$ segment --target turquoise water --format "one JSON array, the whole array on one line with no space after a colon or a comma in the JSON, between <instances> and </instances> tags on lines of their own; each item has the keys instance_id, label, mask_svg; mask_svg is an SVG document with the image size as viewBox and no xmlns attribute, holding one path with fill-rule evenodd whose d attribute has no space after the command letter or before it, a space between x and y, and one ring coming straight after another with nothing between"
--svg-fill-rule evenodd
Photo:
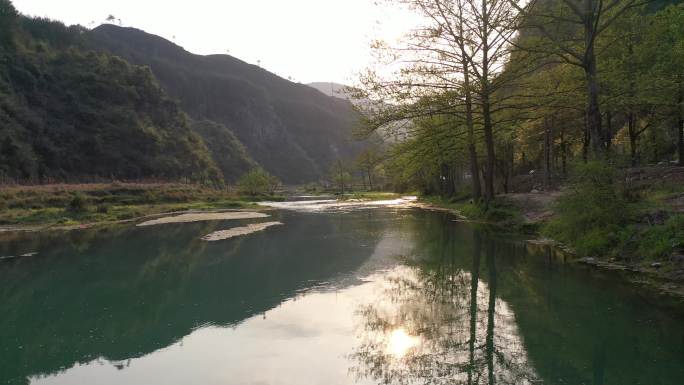
<instances>
[{"instance_id":1,"label":"turquoise water","mask_svg":"<svg viewBox=\"0 0 684 385\"><path fill-rule=\"evenodd\" d=\"M535 247L492 230L458 222L446 214L406 209L377 208L342 212L275 212L272 219L285 224L236 239L207 243L199 238L211 232L256 221L230 221L164 225L139 228L130 226L82 231L0 236L0 257L36 252L33 256L0 260L0 384L298 384L684 384L684 320L675 309L664 310L650 303L647 295L608 276L600 276L566 263L549 248Z\"/></svg>"}]
</instances>

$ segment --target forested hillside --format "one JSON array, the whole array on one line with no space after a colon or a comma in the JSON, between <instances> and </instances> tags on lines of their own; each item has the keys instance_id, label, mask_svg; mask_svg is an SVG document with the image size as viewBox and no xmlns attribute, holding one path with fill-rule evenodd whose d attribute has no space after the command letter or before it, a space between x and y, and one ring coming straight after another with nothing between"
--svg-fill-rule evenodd
<instances>
[{"instance_id":1,"label":"forested hillside","mask_svg":"<svg viewBox=\"0 0 684 385\"><path fill-rule=\"evenodd\" d=\"M237 178L258 165L249 155L243 145L227 127L218 123L207 120L193 121L192 126L193 130L203 138L215 162L223 174L224 178L227 182L235 182Z\"/></svg>"},{"instance_id":2,"label":"forested hillside","mask_svg":"<svg viewBox=\"0 0 684 385\"><path fill-rule=\"evenodd\" d=\"M30 19L17 14L10 2L2 0L0 4L0 169L0 178L6 181L32 182L156 178L174 180L188 180L205 183L222 183L222 177L201 138L191 130L186 116L177 104L166 96L148 68L132 65L117 57L104 53L96 53L78 48L85 30L79 27L66 27L62 24L40 19Z\"/></svg>"},{"instance_id":3,"label":"forested hillside","mask_svg":"<svg viewBox=\"0 0 684 385\"><path fill-rule=\"evenodd\" d=\"M257 162L287 183L309 182L325 178L334 160L350 158L363 146L352 138L352 130L358 119L358 115L347 101L325 95L305 85L292 83L258 67L226 55L201 56L192 54L165 39L131 28L123 28L112 25L103 25L86 34L91 48L114 53L135 64L148 65L168 93L179 100L183 109L195 119L213 121L223 125L233 132Z\"/></svg>"},{"instance_id":4,"label":"forested hillside","mask_svg":"<svg viewBox=\"0 0 684 385\"><path fill-rule=\"evenodd\" d=\"M334 160L353 158L364 146L352 137L352 130L359 120L349 101L327 96L307 86L290 82L262 69L226 55L201 56L192 54L166 40L138 30L107 25L92 30L43 19L28 18L18 14L9 0L0 0L2 23L0 78L0 176L6 182L83 181L105 179L136 179L187 180L211 183L232 182L258 164L287 183L311 182L325 179Z\"/></svg>"}]
</instances>

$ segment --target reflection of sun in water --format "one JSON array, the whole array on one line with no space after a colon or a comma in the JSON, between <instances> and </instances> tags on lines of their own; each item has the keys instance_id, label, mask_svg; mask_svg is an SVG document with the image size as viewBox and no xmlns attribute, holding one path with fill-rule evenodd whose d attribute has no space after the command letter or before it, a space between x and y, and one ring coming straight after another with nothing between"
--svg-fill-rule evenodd
<instances>
[{"instance_id":1,"label":"reflection of sun in water","mask_svg":"<svg viewBox=\"0 0 684 385\"><path fill-rule=\"evenodd\" d=\"M420 344L420 338L408 335L404 329L400 328L393 331L389 338L387 346L387 350L389 354L391 354L396 358L403 358L408 352L410 350Z\"/></svg>"}]
</instances>

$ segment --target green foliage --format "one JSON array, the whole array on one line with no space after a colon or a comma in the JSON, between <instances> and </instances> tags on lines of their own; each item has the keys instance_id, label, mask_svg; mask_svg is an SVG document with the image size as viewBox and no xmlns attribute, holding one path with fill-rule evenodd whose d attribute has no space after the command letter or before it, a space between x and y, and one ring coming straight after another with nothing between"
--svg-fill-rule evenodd
<instances>
[{"instance_id":1,"label":"green foliage","mask_svg":"<svg viewBox=\"0 0 684 385\"><path fill-rule=\"evenodd\" d=\"M481 203L468 201L468 199L463 199L456 196L451 198L447 198L438 196L425 196L420 199L436 206L453 210L469 220L480 222L485 222L508 227L519 228L523 227L522 218L520 212L513 204L505 200L501 199L494 200L487 205Z\"/></svg>"},{"instance_id":2,"label":"green foliage","mask_svg":"<svg viewBox=\"0 0 684 385\"><path fill-rule=\"evenodd\" d=\"M280 180L276 177L270 174L261 168L255 168L243 175L238 181L238 191L242 194L249 196L274 195L280 186L281 184Z\"/></svg>"},{"instance_id":3,"label":"green foliage","mask_svg":"<svg viewBox=\"0 0 684 385\"><path fill-rule=\"evenodd\" d=\"M647 226L642 228L632 227L629 233L630 237L627 246L635 246L629 245L629 241L636 243L636 253L639 257L651 260L655 260L668 258L675 250L684 250L684 214L677 214L666 220L664 224L660 225Z\"/></svg>"},{"instance_id":4,"label":"green foliage","mask_svg":"<svg viewBox=\"0 0 684 385\"><path fill-rule=\"evenodd\" d=\"M82 29L47 20L21 17L21 22L13 26L13 33L24 37L15 39L18 45L11 58L0 63L0 125L4 128L0 133L0 179L24 182L157 178L167 180L185 180L221 186L223 179L202 139L191 130L186 117L177 104L166 96L147 67L135 66L115 56L80 49Z\"/></svg>"},{"instance_id":5,"label":"green foliage","mask_svg":"<svg viewBox=\"0 0 684 385\"><path fill-rule=\"evenodd\" d=\"M16 21L18 15L17 11L10 0L0 0L0 55L6 48L13 48L14 44L13 39L13 32Z\"/></svg>"},{"instance_id":6,"label":"green foliage","mask_svg":"<svg viewBox=\"0 0 684 385\"><path fill-rule=\"evenodd\" d=\"M221 171L226 182L235 182L239 176L257 166L256 162L249 156L246 149L243 145L227 127L212 121L205 120L192 123L193 130L199 134L207 145L212 157Z\"/></svg>"},{"instance_id":7,"label":"green foliage","mask_svg":"<svg viewBox=\"0 0 684 385\"><path fill-rule=\"evenodd\" d=\"M633 216L633 211L623 193L623 189L618 182L615 169L601 162L590 162L586 164L578 164L564 193L559 199L555 208L556 218L546 226L545 232L552 237L570 245L581 255L601 255L619 242L620 233Z\"/></svg>"},{"instance_id":8,"label":"green foliage","mask_svg":"<svg viewBox=\"0 0 684 385\"><path fill-rule=\"evenodd\" d=\"M413 121L413 134L410 139L397 144L391 149L388 162L385 167L390 178L394 189L398 191L417 190L425 195L440 195L448 197L452 196L459 191L464 191L470 184L461 177L468 166L465 157L464 122L453 117L433 117ZM434 100L426 100L425 103L431 102L436 104L444 102L441 98Z\"/></svg>"},{"instance_id":9,"label":"green foliage","mask_svg":"<svg viewBox=\"0 0 684 385\"><path fill-rule=\"evenodd\" d=\"M367 187L367 189L371 191L379 187L375 176L381 173L381 164L384 159L378 146L369 146L358 155L355 161L355 167L361 174L363 185Z\"/></svg>"},{"instance_id":10,"label":"green foliage","mask_svg":"<svg viewBox=\"0 0 684 385\"><path fill-rule=\"evenodd\" d=\"M88 211L88 206L87 201L84 195L80 193L76 193L73 197L69 202L67 207L67 211L75 214L79 214L84 213Z\"/></svg>"},{"instance_id":11,"label":"green foliage","mask_svg":"<svg viewBox=\"0 0 684 385\"><path fill-rule=\"evenodd\" d=\"M348 164L339 159L335 162L334 162L329 172L330 178L334 186L338 193L343 194L353 189L352 182L352 177L349 171L350 168Z\"/></svg>"}]
</instances>

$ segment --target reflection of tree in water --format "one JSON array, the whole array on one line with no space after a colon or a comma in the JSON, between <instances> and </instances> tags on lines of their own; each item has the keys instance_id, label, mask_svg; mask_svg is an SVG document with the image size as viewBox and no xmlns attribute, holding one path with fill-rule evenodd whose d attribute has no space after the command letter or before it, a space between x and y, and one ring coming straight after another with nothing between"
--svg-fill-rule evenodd
<instances>
[{"instance_id":1,"label":"reflection of tree in water","mask_svg":"<svg viewBox=\"0 0 684 385\"><path fill-rule=\"evenodd\" d=\"M359 322L358 329L360 344L351 356L353 364L351 371L360 379L367 378L382 384L529 384L537 381L536 373L529 362L511 310L507 304L497 298L496 243L483 241L481 233L474 232L471 249L460 243L447 226L442 232L441 238L430 244L439 246L429 252L430 256L420 261L416 266L394 270L381 280L378 298L358 310ZM472 265L471 272L464 271L468 259ZM408 342L398 344L395 338L401 338ZM396 344L403 348L397 352ZM470 249L470 255L463 251Z\"/></svg>"}]
</instances>

